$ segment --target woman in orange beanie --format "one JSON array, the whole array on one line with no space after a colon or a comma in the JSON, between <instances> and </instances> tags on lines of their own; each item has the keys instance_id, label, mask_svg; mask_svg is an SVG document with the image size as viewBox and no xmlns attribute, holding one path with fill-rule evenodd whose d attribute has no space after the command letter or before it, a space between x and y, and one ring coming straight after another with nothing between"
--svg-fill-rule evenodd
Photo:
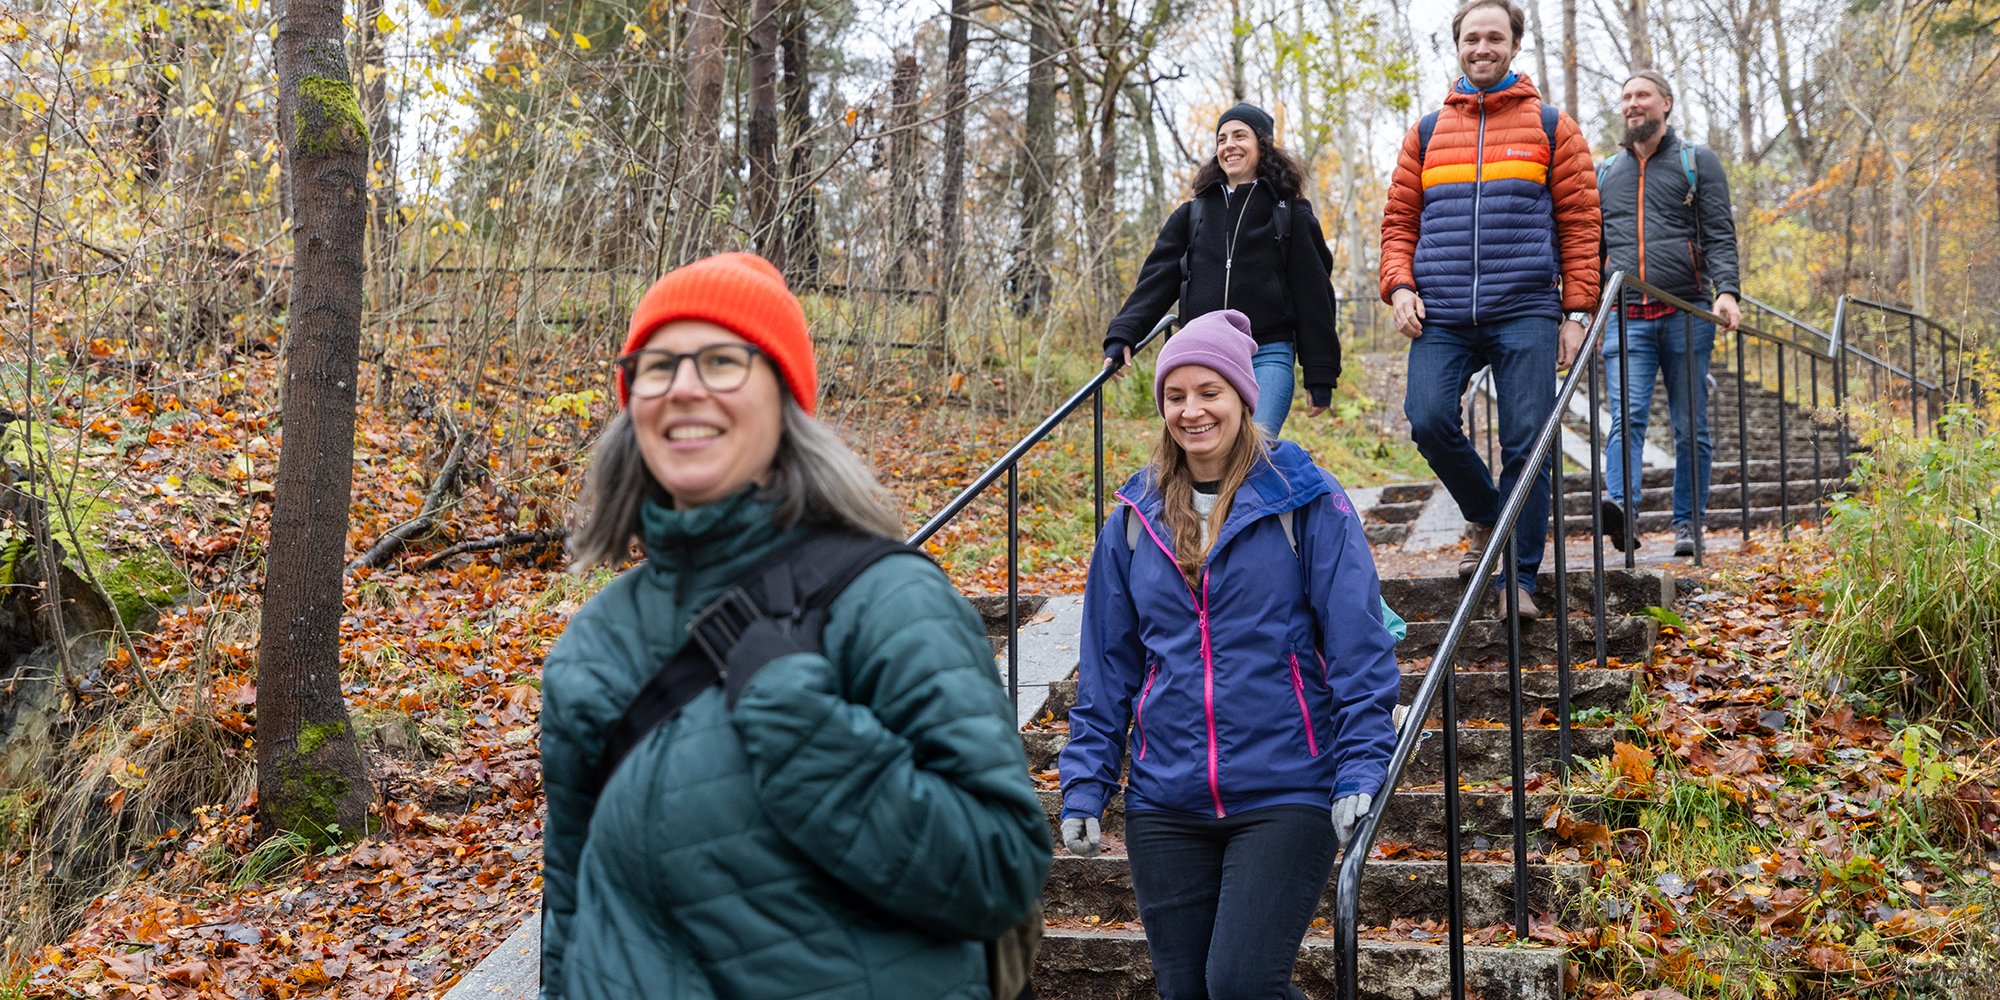
<instances>
[{"instance_id":1,"label":"woman in orange beanie","mask_svg":"<svg viewBox=\"0 0 2000 1000\"><path fill-rule=\"evenodd\" d=\"M543 996L580 1000L701 997L985 998L991 994L986 944L1021 924L1051 864L1050 837L979 619L930 561L890 540L902 532L895 512L865 464L813 415L818 387L805 314L776 268L753 254L722 254L667 273L640 300L616 365L620 412L594 450L573 552L580 566L623 562L636 540L646 556L577 611L544 664L541 749L548 809L544 838Z\"/></svg>"}]
</instances>

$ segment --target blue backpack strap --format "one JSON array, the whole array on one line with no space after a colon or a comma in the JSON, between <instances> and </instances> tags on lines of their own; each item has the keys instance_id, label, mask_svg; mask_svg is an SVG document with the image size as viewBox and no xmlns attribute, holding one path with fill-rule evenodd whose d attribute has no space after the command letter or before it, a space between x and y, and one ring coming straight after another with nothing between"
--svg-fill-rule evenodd
<instances>
[{"instance_id":1,"label":"blue backpack strap","mask_svg":"<svg viewBox=\"0 0 2000 1000\"><path fill-rule=\"evenodd\" d=\"M1605 180L1614 165L1622 154L1622 150L1613 153L1600 162L1596 171L1597 184L1601 191Z\"/></svg>"},{"instance_id":2,"label":"blue backpack strap","mask_svg":"<svg viewBox=\"0 0 2000 1000\"><path fill-rule=\"evenodd\" d=\"M1419 164L1418 168L1420 184L1422 171L1427 158L1428 147L1437 125L1441 111L1434 111L1421 118L1417 127L1419 142Z\"/></svg>"},{"instance_id":3,"label":"blue backpack strap","mask_svg":"<svg viewBox=\"0 0 2000 1000\"><path fill-rule=\"evenodd\" d=\"M1693 163L1693 156L1690 147L1683 142L1679 147L1680 160L1688 183L1688 193L1686 197L1686 204L1693 205L1698 185L1697 176Z\"/></svg>"},{"instance_id":4,"label":"blue backpack strap","mask_svg":"<svg viewBox=\"0 0 2000 1000\"><path fill-rule=\"evenodd\" d=\"M1556 164L1557 146L1556 132L1559 119L1559 110L1544 102L1540 108L1540 115L1549 151L1550 151L1548 169L1545 175L1545 186L1552 187L1553 175Z\"/></svg>"}]
</instances>

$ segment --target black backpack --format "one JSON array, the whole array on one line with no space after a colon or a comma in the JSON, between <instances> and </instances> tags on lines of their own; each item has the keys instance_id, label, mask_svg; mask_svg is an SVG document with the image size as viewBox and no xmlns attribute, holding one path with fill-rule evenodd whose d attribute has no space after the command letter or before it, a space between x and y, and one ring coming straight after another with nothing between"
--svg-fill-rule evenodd
<instances>
[{"instance_id":1,"label":"black backpack","mask_svg":"<svg viewBox=\"0 0 2000 1000\"><path fill-rule=\"evenodd\" d=\"M754 570L747 581L715 600L689 620L689 639L646 683L609 730L594 775L593 794L598 792L638 743L660 725L676 717L685 704L730 676L735 691L766 664L736 656L738 639L751 625L768 618L784 622L805 650L819 651L830 604L866 569L888 556L903 552L927 556L920 548L879 536L852 531L824 531L777 552ZM1039 900L1020 922L986 946L990 983L996 997L1013 997L1023 992L1044 927Z\"/></svg>"}]
</instances>

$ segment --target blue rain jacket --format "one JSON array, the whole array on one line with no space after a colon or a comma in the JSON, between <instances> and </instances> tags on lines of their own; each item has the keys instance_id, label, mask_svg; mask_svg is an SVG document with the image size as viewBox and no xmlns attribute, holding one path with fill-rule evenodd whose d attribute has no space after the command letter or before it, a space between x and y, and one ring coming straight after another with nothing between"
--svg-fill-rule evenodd
<instances>
[{"instance_id":1,"label":"blue rain jacket","mask_svg":"<svg viewBox=\"0 0 2000 1000\"><path fill-rule=\"evenodd\" d=\"M1119 493L1119 515L1108 518L1096 546L1086 588L1078 693L1060 763L1064 816L1099 816L1119 785L1121 760L1132 752L1126 810L1154 809L1216 816L1283 803L1327 806L1335 797L1379 791L1395 739L1390 716L1400 688L1393 636L1382 622L1379 580L1361 522L1338 482L1293 442L1277 441L1238 493L1200 577L1189 581L1169 554L1170 538L1149 468L1134 476ZM1144 522L1137 552L1126 548L1124 516ZM1298 545L1296 554L1276 515L1291 508Z\"/></svg>"}]
</instances>

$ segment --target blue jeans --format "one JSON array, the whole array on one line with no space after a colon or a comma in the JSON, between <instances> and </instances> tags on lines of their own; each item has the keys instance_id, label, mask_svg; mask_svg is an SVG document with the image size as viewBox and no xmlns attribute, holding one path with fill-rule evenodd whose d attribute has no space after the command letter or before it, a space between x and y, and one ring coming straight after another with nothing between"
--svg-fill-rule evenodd
<instances>
[{"instance_id":1,"label":"blue jeans","mask_svg":"<svg viewBox=\"0 0 2000 1000\"><path fill-rule=\"evenodd\" d=\"M1521 478L1536 435L1554 408L1559 321L1552 317L1531 317L1464 327L1426 325L1410 347L1404 412L1411 422L1411 437L1468 522L1492 525L1497 521L1506 495ZM1489 364L1494 372L1502 466L1497 488L1490 469L1466 436L1461 400L1473 374ZM1520 585L1533 592L1550 518L1550 464L1536 470L1535 483L1513 531Z\"/></svg>"},{"instance_id":2,"label":"blue jeans","mask_svg":"<svg viewBox=\"0 0 2000 1000\"><path fill-rule=\"evenodd\" d=\"M1606 479L1608 497L1621 505L1626 501L1625 477L1629 468L1636 491L1639 481L1642 449L1649 420L1655 374L1664 379L1676 454L1672 522L1676 526L1690 525L1705 512L1710 486L1713 449L1708 426L1708 375L1716 334L1714 323L1677 313L1654 320L1626 318L1623 345L1615 319L1605 332L1605 369L1612 422L1607 438ZM1693 373L1690 386L1688 329L1685 322L1692 318ZM1691 388L1695 419L1693 433L1689 435L1688 409Z\"/></svg>"},{"instance_id":3,"label":"blue jeans","mask_svg":"<svg viewBox=\"0 0 2000 1000\"><path fill-rule=\"evenodd\" d=\"M1259 345L1252 356L1253 376L1258 387L1259 399L1252 419L1273 439L1279 436L1294 398L1295 345L1291 341Z\"/></svg>"},{"instance_id":4,"label":"blue jeans","mask_svg":"<svg viewBox=\"0 0 2000 1000\"><path fill-rule=\"evenodd\" d=\"M1237 813L1221 818L1151 810L1127 813L1126 836L1132 879L1160 997L1165 1000L1245 1000L1271 998L1304 999L1290 979L1296 957L1332 871L1336 838L1327 809L1285 804Z\"/></svg>"}]
</instances>

